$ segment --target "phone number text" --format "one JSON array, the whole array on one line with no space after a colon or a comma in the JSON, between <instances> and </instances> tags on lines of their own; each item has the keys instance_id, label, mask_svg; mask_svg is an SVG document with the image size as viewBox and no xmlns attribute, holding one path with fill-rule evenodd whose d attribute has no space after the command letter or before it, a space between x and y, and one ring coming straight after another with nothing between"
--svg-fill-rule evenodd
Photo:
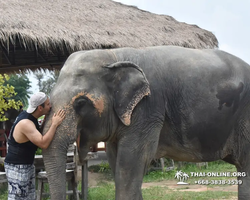
<instances>
[{"instance_id":1,"label":"phone number text","mask_svg":"<svg viewBox=\"0 0 250 200\"><path fill-rule=\"evenodd\" d=\"M239 185L243 184L243 181L241 180L199 180L194 182L196 183L194 184L203 185Z\"/></svg>"}]
</instances>

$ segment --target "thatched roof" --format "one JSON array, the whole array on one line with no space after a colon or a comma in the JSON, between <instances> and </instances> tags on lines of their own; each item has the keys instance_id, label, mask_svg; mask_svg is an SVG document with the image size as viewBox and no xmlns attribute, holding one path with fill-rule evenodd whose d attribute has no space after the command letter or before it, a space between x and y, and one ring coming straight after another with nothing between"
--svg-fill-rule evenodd
<instances>
[{"instance_id":1,"label":"thatched roof","mask_svg":"<svg viewBox=\"0 0 250 200\"><path fill-rule=\"evenodd\" d=\"M36 52L32 54L38 58L35 62L40 62L39 60L46 60L48 54L52 54L61 56L68 55L73 52L78 50L102 48L133 47L138 47L162 45L174 45L195 48L214 48L218 47L218 42L216 38L212 33L197 26L179 22L170 16L153 14L149 12L144 11L132 6L128 6L109 0L12 0L0 0L0 68L1 66L1 60L6 59L6 62L11 63L11 59L10 52L15 52L20 49L31 52ZM8 56L9 58L1 58L1 52ZM43 54L41 59L39 58L39 54ZM19 65L15 61L14 65Z\"/></svg>"}]
</instances>

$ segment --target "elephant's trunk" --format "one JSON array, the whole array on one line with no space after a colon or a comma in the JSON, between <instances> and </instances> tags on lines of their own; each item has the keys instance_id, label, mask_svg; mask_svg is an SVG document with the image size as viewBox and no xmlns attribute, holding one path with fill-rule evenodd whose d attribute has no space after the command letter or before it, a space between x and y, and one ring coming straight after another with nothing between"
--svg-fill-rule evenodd
<instances>
[{"instance_id":1,"label":"elephant's trunk","mask_svg":"<svg viewBox=\"0 0 250 200\"><path fill-rule=\"evenodd\" d=\"M69 145L75 141L76 137L76 124L71 121L72 119L76 121L72 113L67 110L67 115L62 124L58 127L55 135L49 147L45 150L43 150L43 158L48 179L51 197L52 200L66 200L66 169L67 153ZM45 127L43 132L46 133L49 128L51 124L51 119L54 112L52 111L50 115L46 120Z\"/></svg>"},{"instance_id":2,"label":"elephant's trunk","mask_svg":"<svg viewBox=\"0 0 250 200\"><path fill-rule=\"evenodd\" d=\"M53 200L65 200L66 198L66 166L67 152L63 151L62 150L57 148L52 144L48 149L43 151L44 162L47 175L48 179L50 192L51 198Z\"/></svg>"}]
</instances>

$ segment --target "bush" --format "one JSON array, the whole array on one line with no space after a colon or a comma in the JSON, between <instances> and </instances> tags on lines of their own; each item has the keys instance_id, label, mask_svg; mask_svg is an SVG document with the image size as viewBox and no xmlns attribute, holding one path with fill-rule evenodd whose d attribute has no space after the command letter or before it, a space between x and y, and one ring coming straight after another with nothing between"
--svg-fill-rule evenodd
<instances>
[{"instance_id":1,"label":"bush","mask_svg":"<svg viewBox=\"0 0 250 200\"><path fill-rule=\"evenodd\" d=\"M99 172L104 173L110 172L111 170L111 169L109 165L109 163L105 162L102 161L102 163L98 165L100 166Z\"/></svg>"}]
</instances>

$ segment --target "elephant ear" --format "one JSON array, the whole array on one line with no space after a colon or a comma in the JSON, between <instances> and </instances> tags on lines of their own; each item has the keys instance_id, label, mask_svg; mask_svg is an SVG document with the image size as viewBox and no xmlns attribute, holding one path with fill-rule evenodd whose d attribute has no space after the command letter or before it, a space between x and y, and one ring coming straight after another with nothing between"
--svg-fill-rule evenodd
<instances>
[{"instance_id":1,"label":"elephant ear","mask_svg":"<svg viewBox=\"0 0 250 200\"><path fill-rule=\"evenodd\" d=\"M125 62L117 62L113 64L104 67L110 69L109 75L111 74L109 81L113 89L114 95L114 108L118 116L125 126L129 126L131 122L131 118L132 112L135 107L141 100L145 96L150 95L150 90L148 81L143 71L140 67L135 64L131 62L123 61Z\"/></svg>"}]
</instances>

